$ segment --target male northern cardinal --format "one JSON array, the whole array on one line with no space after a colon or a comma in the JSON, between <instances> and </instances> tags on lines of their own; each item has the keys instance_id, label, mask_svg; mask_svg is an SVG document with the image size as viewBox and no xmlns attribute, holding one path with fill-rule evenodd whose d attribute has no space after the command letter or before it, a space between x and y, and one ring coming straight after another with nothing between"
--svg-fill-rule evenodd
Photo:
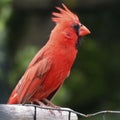
<instances>
[{"instance_id":1,"label":"male northern cardinal","mask_svg":"<svg viewBox=\"0 0 120 120\"><path fill-rule=\"evenodd\" d=\"M27 69L15 88L12 93L8 101L8 104L16 104L23 103L21 104L28 103L36 103L41 105L43 103L50 103L50 101L53 96L63 83L66 78L69 74L77 53L78 51L76 46L77 46L79 42L79 38L86 35L90 33L90 32L79 20L78 16L73 13L63 4L62 3L63 8L57 7L55 8L60 11L58 12L60 13L54 12L51 14L53 15L52 19L56 24L55 28L52 31L49 39L45 46L37 53L29 65Z\"/></svg>"}]
</instances>

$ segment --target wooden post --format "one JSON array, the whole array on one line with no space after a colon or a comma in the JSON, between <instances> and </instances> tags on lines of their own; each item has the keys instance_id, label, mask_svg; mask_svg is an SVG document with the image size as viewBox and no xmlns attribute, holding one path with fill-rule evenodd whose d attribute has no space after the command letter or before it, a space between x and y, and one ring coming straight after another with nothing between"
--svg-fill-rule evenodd
<instances>
[{"instance_id":1,"label":"wooden post","mask_svg":"<svg viewBox=\"0 0 120 120\"><path fill-rule=\"evenodd\" d=\"M43 109L39 107L30 105L21 105L19 104L15 105L1 104L0 107L0 120L78 120L78 119L77 115L73 113L68 113L70 112L66 110L71 110L68 108L61 108L61 110L60 111L56 110Z\"/></svg>"}]
</instances>

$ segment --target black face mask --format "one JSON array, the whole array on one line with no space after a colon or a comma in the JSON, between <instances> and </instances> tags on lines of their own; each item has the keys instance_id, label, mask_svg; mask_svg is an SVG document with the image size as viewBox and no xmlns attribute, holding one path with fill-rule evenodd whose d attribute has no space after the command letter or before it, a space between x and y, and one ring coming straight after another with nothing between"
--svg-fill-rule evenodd
<instances>
[{"instance_id":1,"label":"black face mask","mask_svg":"<svg viewBox=\"0 0 120 120\"><path fill-rule=\"evenodd\" d=\"M79 36L80 28L82 25L81 23L81 25L77 24L73 24L75 25L72 25L72 27L75 31L78 37L78 39L75 47L78 49L81 44L81 42L83 39L83 37Z\"/></svg>"},{"instance_id":2,"label":"black face mask","mask_svg":"<svg viewBox=\"0 0 120 120\"><path fill-rule=\"evenodd\" d=\"M80 25L79 24L75 24L73 25L72 26L72 27L75 31L78 37L79 37L79 33Z\"/></svg>"}]
</instances>

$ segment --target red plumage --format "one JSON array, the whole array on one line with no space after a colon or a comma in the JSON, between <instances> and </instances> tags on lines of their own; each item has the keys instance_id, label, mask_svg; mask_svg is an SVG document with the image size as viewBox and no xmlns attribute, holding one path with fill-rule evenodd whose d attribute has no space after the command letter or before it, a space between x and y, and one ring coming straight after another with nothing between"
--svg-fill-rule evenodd
<instances>
[{"instance_id":1,"label":"red plumage","mask_svg":"<svg viewBox=\"0 0 120 120\"><path fill-rule=\"evenodd\" d=\"M27 103L31 102L34 103L36 99L40 101L44 99L44 98L50 100L54 95L59 88L63 83L65 79L68 75L69 74L77 53L76 45L78 42L78 38L82 36L84 36L90 33L90 32L85 26L81 24L78 17L74 14L63 4L62 4L64 9L63 9L59 7L55 7L60 11L59 13L53 12L54 17L52 19L56 24L55 28L52 31L49 39L45 46L37 53L29 65L27 69L15 88L12 93L8 101L8 104L12 104Z\"/></svg>"}]
</instances>

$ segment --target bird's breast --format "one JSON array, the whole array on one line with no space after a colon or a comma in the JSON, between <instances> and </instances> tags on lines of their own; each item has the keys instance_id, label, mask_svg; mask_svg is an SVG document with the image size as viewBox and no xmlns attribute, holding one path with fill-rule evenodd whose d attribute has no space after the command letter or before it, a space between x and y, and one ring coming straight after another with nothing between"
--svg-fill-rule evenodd
<instances>
[{"instance_id":1,"label":"bird's breast","mask_svg":"<svg viewBox=\"0 0 120 120\"><path fill-rule=\"evenodd\" d=\"M71 68L76 57L76 53L78 52L74 51L73 51L69 53L68 52L67 50L63 50L59 49L60 50L56 50L52 53L51 57L52 55L51 59L50 57L52 65L50 70L48 74L45 79L46 85L49 85L45 88L48 89L47 87L49 86L50 89L55 89L63 83L69 72Z\"/></svg>"}]
</instances>

